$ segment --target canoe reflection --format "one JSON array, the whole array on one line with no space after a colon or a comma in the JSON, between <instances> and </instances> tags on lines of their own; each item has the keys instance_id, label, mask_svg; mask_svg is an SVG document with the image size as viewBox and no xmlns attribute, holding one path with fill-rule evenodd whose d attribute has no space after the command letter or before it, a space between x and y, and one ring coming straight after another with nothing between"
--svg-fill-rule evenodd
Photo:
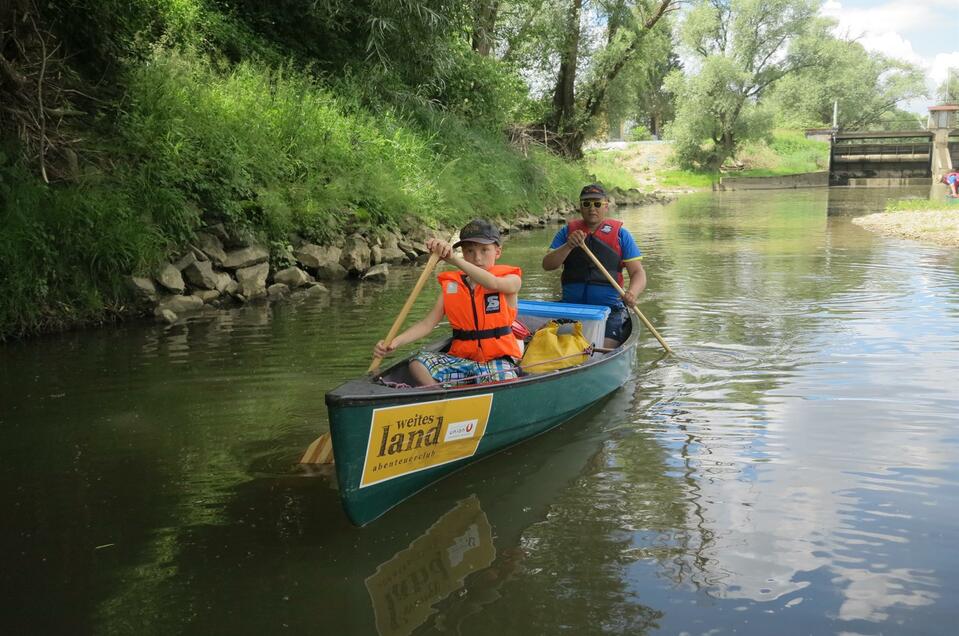
<instances>
[{"instance_id":1,"label":"canoe reflection","mask_svg":"<svg viewBox=\"0 0 959 636\"><path fill-rule=\"evenodd\" d=\"M382 636L406 636L437 612L435 605L463 587L468 576L486 569L494 562L496 555L490 524L477 496L472 494L439 518L430 528L387 561L381 564L365 581L373 606L377 631ZM450 611L436 617L437 628L447 622L451 613L461 617L476 611L484 604L498 597L487 592L469 603L452 603ZM479 578L477 591L489 585L482 585L492 581L502 582L497 572L489 572ZM468 588L456 598L463 599L470 596Z\"/></svg>"}]
</instances>

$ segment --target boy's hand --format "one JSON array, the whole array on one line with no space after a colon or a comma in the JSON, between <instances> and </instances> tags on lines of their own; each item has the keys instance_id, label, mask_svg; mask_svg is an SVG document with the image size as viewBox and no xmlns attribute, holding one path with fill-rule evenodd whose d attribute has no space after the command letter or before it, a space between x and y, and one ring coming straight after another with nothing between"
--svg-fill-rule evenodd
<instances>
[{"instance_id":1,"label":"boy's hand","mask_svg":"<svg viewBox=\"0 0 959 636\"><path fill-rule=\"evenodd\" d=\"M568 235L567 243L571 249L578 247L584 246L587 236L587 234L581 230L577 230Z\"/></svg>"},{"instance_id":2,"label":"boy's hand","mask_svg":"<svg viewBox=\"0 0 959 636\"><path fill-rule=\"evenodd\" d=\"M451 256L453 251L451 245L445 241L435 238L431 238L426 241L426 246L429 251L445 261Z\"/></svg>"},{"instance_id":3,"label":"boy's hand","mask_svg":"<svg viewBox=\"0 0 959 636\"><path fill-rule=\"evenodd\" d=\"M383 340L379 340L374 347L374 356L378 358L383 358L396 350L396 344L391 344L390 346L386 346L386 344Z\"/></svg>"}]
</instances>

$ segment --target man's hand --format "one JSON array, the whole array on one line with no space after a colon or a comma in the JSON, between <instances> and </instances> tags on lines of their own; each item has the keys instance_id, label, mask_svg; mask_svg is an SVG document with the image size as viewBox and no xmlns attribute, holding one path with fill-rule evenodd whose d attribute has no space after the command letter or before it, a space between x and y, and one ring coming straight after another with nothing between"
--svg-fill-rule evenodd
<instances>
[{"instance_id":1,"label":"man's hand","mask_svg":"<svg viewBox=\"0 0 959 636\"><path fill-rule=\"evenodd\" d=\"M637 299L636 295L629 291L625 291L622 297L624 304L628 307L632 307L636 305Z\"/></svg>"},{"instance_id":2,"label":"man's hand","mask_svg":"<svg viewBox=\"0 0 959 636\"><path fill-rule=\"evenodd\" d=\"M435 238L431 238L426 241L426 247L431 253L435 254L440 258L445 261L451 256L453 251L451 245L445 241Z\"/></svg>"},{"instance_id":3,"label":"man's hand","mask_svg":"<svg viewBox=\"0 0 959 636\"><path fill-rule=\"evenodd\" d=\"M569 234L567 241L567 245L572 249L583 246L584 245L588 235L581 230L577 230Z\"/></svg>"}]
</instances>

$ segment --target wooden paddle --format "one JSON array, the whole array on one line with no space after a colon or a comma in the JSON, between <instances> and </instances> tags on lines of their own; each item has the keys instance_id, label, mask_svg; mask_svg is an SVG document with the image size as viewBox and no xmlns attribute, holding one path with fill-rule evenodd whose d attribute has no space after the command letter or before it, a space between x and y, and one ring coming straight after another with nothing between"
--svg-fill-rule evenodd
<instances>
[{"instance_id":1,"label":"wooden paddle","mask_svg":"<svg viewBox=\"0 0 959 636\"><path fill-rule=\"evenodd\" d=\"M408 315L416 299L439 261L439 256L433 253L429 258L420 276L406 301L393 323L384 341L388 346L397 335ZM334 459L332 451L332 446L329 433L325 433L312 442L300 460L300 464L324 464L333 463ZM371 374L376 372L381 364L382 358L374 356L367 373Z\"/></svg>"},{"instance_id":2,"label":"wooden paddle","mask_svg":"<svg viewBox=\"0 0 959 636\"><path fill-rule=\"evenodd\" d=\"M311 443L301 459L299 463L304 464L332 464L334 461L332 447L331 434L328 432L323 434Z\"/></svg>"},{"instance_id":3,"label":"wooden paddle","mask_svg":"<svg viewBox=\"0 0 959 636\"><path fill-rule=\"evenodd\" d=\"M612 286L618 291L621 296L625 294L625 292L608 271L586 245L584 244L580 246L597 267L604 275ZM649 321L639 309L637 305L633 304L631 308L660 343L666 352L672 354L673 352L664 340Z\"/></svg>"},{"instance_id":4,"label":"wooden paddle","mask_svg":"<svg viewBox=\"0 0 959 636\"><path fill-rule=\"evenodd\" d=\"M393 323L384 341L385 345L388 347L396 336L403 324L420 292L429 278L439 259L438 255L432 253L429 258L424 269L410 294ZM367 372L369 374L375 373L380 365L382 358L375 356Z\"/></svg>"}]
</instances>

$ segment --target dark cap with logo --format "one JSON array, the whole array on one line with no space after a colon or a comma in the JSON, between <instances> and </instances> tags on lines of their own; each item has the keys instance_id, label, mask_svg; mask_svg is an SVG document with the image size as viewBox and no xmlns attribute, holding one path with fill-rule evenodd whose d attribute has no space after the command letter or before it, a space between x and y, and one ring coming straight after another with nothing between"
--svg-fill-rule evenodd
<instances>
[{"instance_id":1,"label":"dark cap with logo","mask_svg":"<svg viewBox=\"0 0 959 636\"><path fill-rule=\"evenodd\" d=\"M586 186L581 190L580 199L604 199L608 197L605 190L599 183L594 183Z\"/></svg>"},{"instance_id":2,"label":"dark cap with logo","mask_svg":"<svg viewBox=\"0 0 959 636\"><path fill-rule=\"evenodd\" d=\"M501 244L501 236L498 228L487 220L483 219L474 219L465 225L459 232L459 240L452 246L455 248L460 246L466 242L473 242L483 244Z\"/></svg>"}]
</instances>

